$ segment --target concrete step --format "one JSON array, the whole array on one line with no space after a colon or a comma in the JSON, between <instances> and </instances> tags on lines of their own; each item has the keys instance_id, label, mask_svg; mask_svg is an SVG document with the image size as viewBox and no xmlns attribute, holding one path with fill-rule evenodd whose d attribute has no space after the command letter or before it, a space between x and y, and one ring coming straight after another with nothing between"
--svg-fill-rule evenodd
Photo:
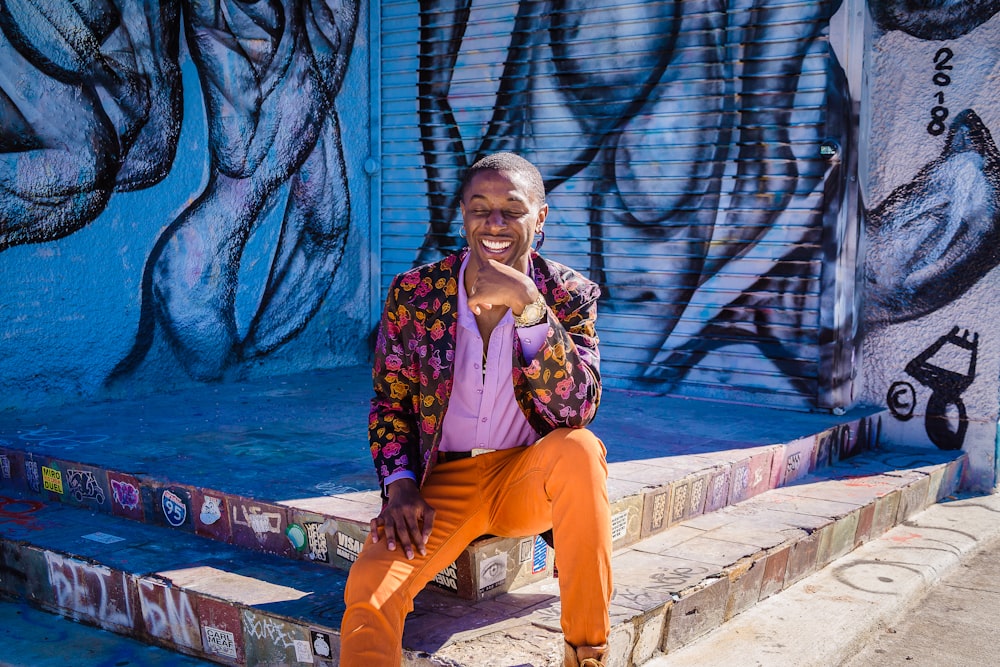
<instances>
[{"instance_id":1,"label":"concrete step","mask_svg":"<svg viewBox=\"0 0 1000 667\"><path fill-rule=\"evenodd\" d=\"M162 646L226 664L251 665L335 664L345 574L340 570L255 551L152 524L137 522L67 503L45 501L23 491L7 487L0 502L0 561L3 589L57 613ZM736 504L667 522L667 527L615 551L610 667L639 665L662 652L673 651L954 492L965 460L961 452L867 452L822 468L822 475L802 475L785 487L765 491ZM489 599L464 600L431 589L420 594L403 640L408 664L494 665L559 665L561 653L557 580L547 578Z\"/></svg>"},{"instance_id":2,"label":"concrete step","mask_svg":"<svg viewBox=\"0 0 1000 667\"><path fill-rule=\"evenodd\" d=\"M36 413L0 416L0 484L37 497L189 533L264 553L346 569L355 558L381 505L366 445L367 373L343 368L339 372L187 391L141 400L125 400ZM856 412L842 417L807 415L726 405L728 419L713 421L700 415L719 408L709 404L607 392L595 430L608 447L614 548L624 548L682 521L790 483L878 445L882 414ZM553 554L537 536L520 539L487 536L476 541L435 581L440 588L464 599L486 599L552 577ZM781 423L782 429L762 431L761 423Z\"/></svg>"}]
</instances>

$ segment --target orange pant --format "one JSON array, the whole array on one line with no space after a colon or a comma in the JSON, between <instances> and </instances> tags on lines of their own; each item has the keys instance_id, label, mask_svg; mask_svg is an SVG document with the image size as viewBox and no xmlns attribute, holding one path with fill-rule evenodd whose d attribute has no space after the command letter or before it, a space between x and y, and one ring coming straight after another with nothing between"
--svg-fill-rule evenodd
<instances>
[{"instance_id":1,"label":"orange pant","mask_svg":"<svg viewBox=\"0 0 1000 667\"><path fill-rule=\"evenodd\" d=\"M473 540L485 534L513 537L531 536L552 528L562 608L561 623L565 639L576 647L605 645L610 629L608 610L612 590L610 513L606 485L607 474L606 451L600 440L586 429L559 429L532 445L436 465L420 492L436 513L425 556L415 551L413 560L407 560L401 547L389 552L384 539L374 544L369 539L349 573L345 596L347 607L342 621L340 666L346 667L400 666L404 618L413 609L413 598L438 572L450 565Z\"/></svg>"}]
</instances>

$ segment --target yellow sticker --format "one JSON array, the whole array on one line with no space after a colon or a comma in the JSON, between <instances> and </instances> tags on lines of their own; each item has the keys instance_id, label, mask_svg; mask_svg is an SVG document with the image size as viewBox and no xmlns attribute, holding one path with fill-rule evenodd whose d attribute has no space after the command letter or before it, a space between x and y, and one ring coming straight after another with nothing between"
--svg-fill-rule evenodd
<instances>
[{"instance_id":1,"label":"yellow sticker","mask_svg":"<svg viewBox=\"0 0 1000 667\"><path fill-rule=\"evenodd\" d=\"M60 494L63 494L63 489L61 471L43 466L42 467L42 471L43 485L44 489Z\"/></svg>"}]
</instances>

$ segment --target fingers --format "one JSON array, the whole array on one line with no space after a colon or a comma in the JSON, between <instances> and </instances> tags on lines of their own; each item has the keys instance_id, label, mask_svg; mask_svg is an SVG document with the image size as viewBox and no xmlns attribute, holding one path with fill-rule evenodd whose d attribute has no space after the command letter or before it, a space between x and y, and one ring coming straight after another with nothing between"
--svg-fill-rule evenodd
<instances>
[{"instance_id":1,"label":"fingers","mask_svg":"<svg viewBox=\"0 0 1000 667\"><path fill-rule=\"evenodd\" d=\"M391 551L395 550L398 543L409 561L413 558L416 550L422 555L426 555L426 544L432 531L434 510L424 503L422 507L386 508L381 515L371 522L372 529L373 543L377 543L379 539L378 531L380 527L384 533L387 549Z\"/></svg>"}]
</instances>

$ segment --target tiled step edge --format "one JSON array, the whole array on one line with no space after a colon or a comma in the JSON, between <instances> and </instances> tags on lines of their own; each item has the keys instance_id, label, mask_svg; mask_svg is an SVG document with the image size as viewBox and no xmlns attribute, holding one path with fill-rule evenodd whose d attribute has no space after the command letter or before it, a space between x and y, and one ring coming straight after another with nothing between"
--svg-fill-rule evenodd
<instances>
[{"instance_id":1,"label":"tiled step edge","mask_svg":"<svg viewBox=\"0 0 1000 667\"><path fill-rule=\"evenodd\" d=\"M280 501L242 496L139 473L107 469L93 463L41 455L8 446L0 446L0 488L9 487L45 500L63 502L122 517L177 529L256 551L348 569L368 536L370 519L380 511L380 495L373 491ZM620 550L679 522L739 502L861 453L878 447L882 415L878 414L847 422L787 443L719 451L704 448L654 459L610 464L608 488L611 503L613 547ZM489 536L476 541L434 581L439 588L466 600L485 599L552 576L553 553L538 536L520 539ZM669 442L664 442L666 452L677 449Z\"/></svg>"},{"instance_id":2,"label":"tiled step edge","mask_svg":"<svg viewBox=\"0 0 1000 667\"><path fill-rule=\"evenodd\" d=\"M40 500L6 497L0 555L3 589L63 615L184 652L232 665L335 665L343 579L329 571L166 531L153 526L136 527L125 547L113 542L71 540L74 534L92 531L101 518L79 509L55 507L76 522L72 528L59 527L56 545L41 546L30 515L48 510ZM769 491L739 504L678 523L659 534L614 553L615 587L609 667L628 667L685 644L747 608L818 569L956 490L965 455L883 453L841 463L834 479L802 479L792 487ZM467 601L432 591L420 594L404 639L408 664L489 665L501 655L505 665L522 653L531 657L522 662L536 665L557 664L561 649L557 582L549 578L488 600ZM129 524L107 516L108 531L127 531Z\"/></svg>"},{"instance_id":3,"label":"tiled step edge","mask_svg":"<svg viewBox=\"0 0 1000 667\"><path fill-rule=\"evenodd\" d=\"M771 490L740 503L675 524L667 530L614 553L613 561L615 581L608 667L632 667L687 644L749 608L820 569L957 491L966 457L962 453L879 452L839 464L828 477L807 477L786 488ZM408 664L500 665L493 656L504 655L504 664L560 665L561 643L557 581L547 579L472 606L481 613L474 616L464 602L428 594L421 602L435 613L417 615L407 625ZM484 622L491 615L499 620Z\"/></svg>"}]
</instances>

